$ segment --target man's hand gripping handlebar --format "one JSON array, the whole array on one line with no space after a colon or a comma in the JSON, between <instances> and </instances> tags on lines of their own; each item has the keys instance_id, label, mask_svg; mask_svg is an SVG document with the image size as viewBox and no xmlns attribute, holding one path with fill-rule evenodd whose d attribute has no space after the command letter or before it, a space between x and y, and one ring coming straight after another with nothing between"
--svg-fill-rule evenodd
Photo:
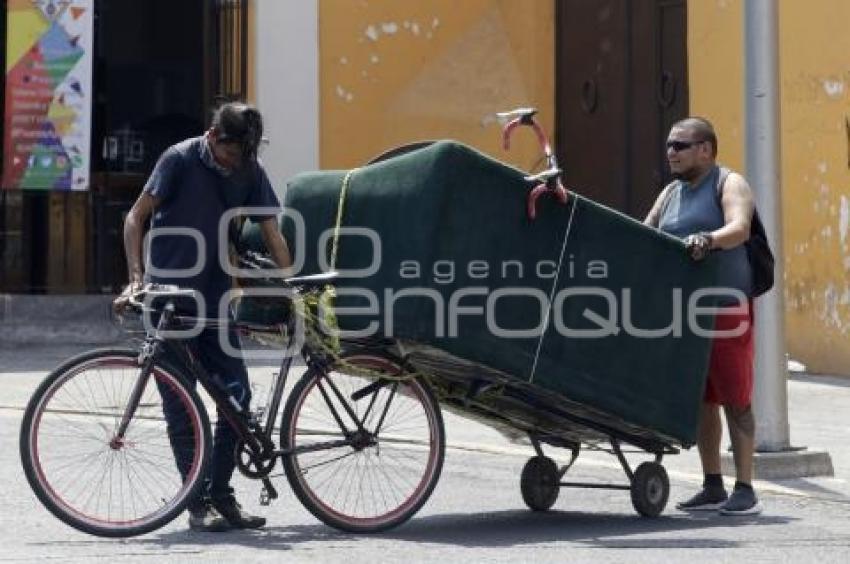
<instances>
[{"instance_id":1,"label":"man's hand gripping handlebar","mask_svg":"<svg viewBox=\"0 0 850 564\"><path fill-rule=\"evenodd\" d=\"M130 309L136 309L140 307L141 303L138 299L138 295L144 292L145 285L141 281L136 281L128 284L123 290L113 301L112 306L113 312L119 317L123 315Z\"/></svg>"}]
</instances>

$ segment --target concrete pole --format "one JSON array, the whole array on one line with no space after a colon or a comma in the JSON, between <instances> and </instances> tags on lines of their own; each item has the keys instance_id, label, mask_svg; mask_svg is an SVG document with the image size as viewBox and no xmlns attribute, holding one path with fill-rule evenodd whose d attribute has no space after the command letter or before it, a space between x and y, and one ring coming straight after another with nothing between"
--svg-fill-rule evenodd
<instances>
[{"instance_id":1,"label":"concrete pole","mask_svg":"<svg viewBox=\"0 0 850 564\"><path fill-rule=\"evenodd\" d=\"M761 452L776 452L790 449L789 434L787 388L787 362L785 348L784 299L780 151L780 105L778 26L777 2L773 0L745 0L746 98L746 166L748 179L754 191L756 203L776 259L776 282L772 290L755 301L755 383L753 408L756 420L756 451Z\"/></svg>"}]
</instances>

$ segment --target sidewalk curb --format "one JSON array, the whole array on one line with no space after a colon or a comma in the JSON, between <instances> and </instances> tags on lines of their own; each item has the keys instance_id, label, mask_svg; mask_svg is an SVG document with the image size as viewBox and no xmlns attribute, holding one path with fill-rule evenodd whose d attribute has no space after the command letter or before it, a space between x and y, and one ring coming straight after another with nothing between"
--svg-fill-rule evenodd
<instances>
[{"instance_id":1,"label":"sidewalk curb","mask_svg":"<svg viewBox=\"0 0 850 564\"><path fill-rule=\"evenodd\" d=\"M123 331L114 323L110 309L113 296L109 295L32 295L0 294L0 342L7 346L26 345L45 343L81 345L97 345L118 343L125 338Z\"/></svg>"},{"instance_id":2,"label":"sidewalk curb","mask_svg":"<svg viewBox=\"0 0 850 564\"><path fill-rule=\"evenodd\" d=\"M815 477L834 477L834 470L832 460L828 452L817 450L792 450L784 452L755 452L753 459L753 476L757 479L770 480ZM724 475L735 475L735 469L733 457L728 454L723 454L721 458L721 470Z\"/></svg>"}]
</instances>

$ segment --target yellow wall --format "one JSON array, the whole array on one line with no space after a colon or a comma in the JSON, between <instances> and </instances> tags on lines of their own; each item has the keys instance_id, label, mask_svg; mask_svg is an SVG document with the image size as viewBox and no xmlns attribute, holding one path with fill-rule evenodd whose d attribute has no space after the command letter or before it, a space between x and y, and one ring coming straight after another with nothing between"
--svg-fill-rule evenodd
<instances>
[{"instance_id":1,"label":"yellow wall","mask_svg":"<svg viewBox=\"0 0 850 564\"><path fill-rule=\"evenodd\" d=\"M742 8L740 0L692 0L687 3L688 37L689 104L691 114L704 116L714 124L719 140L719 160L725 165L737 170L744 170L744 148L745 129L743 101L744 78Z\"/></svg>"},{"instance_id":2,"label":"yellow wall","mask_svg":"<svg viewBox=\"0 0 850 564\"><path fill-rule=\"evenodd\" d=\"M850 152L846 120L850 111L848 91L850 87L850 37L845 30L850 17L850 3L843 0L810 0L806 2L785 1L781 3L780 21L782 89L784 208L788 331L791 338L789 351L817 371L850 375L850 240L848 230L848 199L850 195Z\"/></svg>"},{"instance_id":3,"label":"yellow wall","mask_svg":"<svg viewBox=\"0 0 850 564\"><path fill-rule=\"evenodd\" d=\"M846 32L846 22L850 21L850 3L843 0L780 1L781 138L786 299L786 329L788 352L814 372L850 375L850 216L850 135L847 128L850 94L850 36ZM689 2L689 74L692 112L706 115L717 123L721 142L721 160L736 168L743 165L743 6L740 0L693 0Z\"/></svg>"},{"instance_id":4,"label":"yellow wall","mask_svg":"<svg viewBox=\"0 0 850 564\"><path fill-rule=\"evenodd\" d=\"M540 150L529 132L519 135L510 153L504 153L500 146L500 129L493 114L520 106L534 106L541 110L540 121L551 134L554 121L554 8L553 0L410 0L319 0L320 79L320 163L322 168L347 168L357 166L390 147L422 139L454 138L522 168L530 168L540 157Z\"/></svg>"},{"instance_id":5,"label":"yellow wall","mask_svg":"<svg viewBox=\"0 0 850 564\"><path fill-rule=\"evenodd\" d=\"M455 138L526 169L538 159L539 150L529 134L511 153L502 152L494 112L524 104L540 107L542 123L551 134L554 120L554 0L419 0L411 3L394 0L319 0L320 74L320 163L323 168L355 167L389 147L419 139ZM843 28L850 19L850 3L843 0L780 1L781 126L787 346L790 354L816 372L850 374L850 142L848 131L850 84L850 37ZM689 76L691 113L711 118L719 132L721 162L743 172L745 155L743 0L689 0L688 5Z\"/></svg>"}]
</instances>

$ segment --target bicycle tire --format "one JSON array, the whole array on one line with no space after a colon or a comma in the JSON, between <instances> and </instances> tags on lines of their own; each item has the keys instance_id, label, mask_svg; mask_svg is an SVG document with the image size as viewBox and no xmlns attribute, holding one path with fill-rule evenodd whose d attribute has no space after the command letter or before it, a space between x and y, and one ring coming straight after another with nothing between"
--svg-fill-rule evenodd
<instances>
[{"instance_id":1,"label":"bicycle tire","mask_svg":"<svg viewBox=\"0 0 850 564\"><path fill-rule=\"evenodd\" d=\"M350 393L370 384L370 379L350 375L341 370L329 370L326 374L310 369L295 385L287 400L281 426L281 443L286 450L311 445L317 436L323 442L342 439L343 435L322 394L319 383L333 381L348 400L349 404L370 432L379 431L374 444L358 449L350 446L299 454L291 453L283 457L283 465L290 485L303 506L325 524L345 532L372 533L390 529L407 521L421 508L430 496L439 478L445 454L445 431L438 403L426 383L416 378L391 383L356 402L350 401ZM390 374L402 374L399 364L384 354L376 353L345 355L345 362ZM339 489L333 491L330 482L337 479ZM351 420L340 410L341 415L351 424ZM333 390L325 390L330 397Z\"/></svg>"},{"instance_id":2,"label":"bicycle tire","mask_svg":"<svg viewBox=\"0 0 850 564\"><path fill-rule=\"evenodd\" d=\"M21 459L28 482L41 503L58 519L85 533L106 537L128 537L147 533L165 525L179 515L202 484L211 453L210 425L208 415L198 395L173 368L163 361L155 365L126 434L121 440L114 435L131 390L139 376L138 351L126 349L98 349L72 358L50 373L37 388L27 405L22 422L19 444ZM165 386L186 416L186 434L174 425L169 430L162 413L160 385ZM187 445L181 454L188 463L183 477L174 459L176 444Z\"/></svg>"}]
</instances>

